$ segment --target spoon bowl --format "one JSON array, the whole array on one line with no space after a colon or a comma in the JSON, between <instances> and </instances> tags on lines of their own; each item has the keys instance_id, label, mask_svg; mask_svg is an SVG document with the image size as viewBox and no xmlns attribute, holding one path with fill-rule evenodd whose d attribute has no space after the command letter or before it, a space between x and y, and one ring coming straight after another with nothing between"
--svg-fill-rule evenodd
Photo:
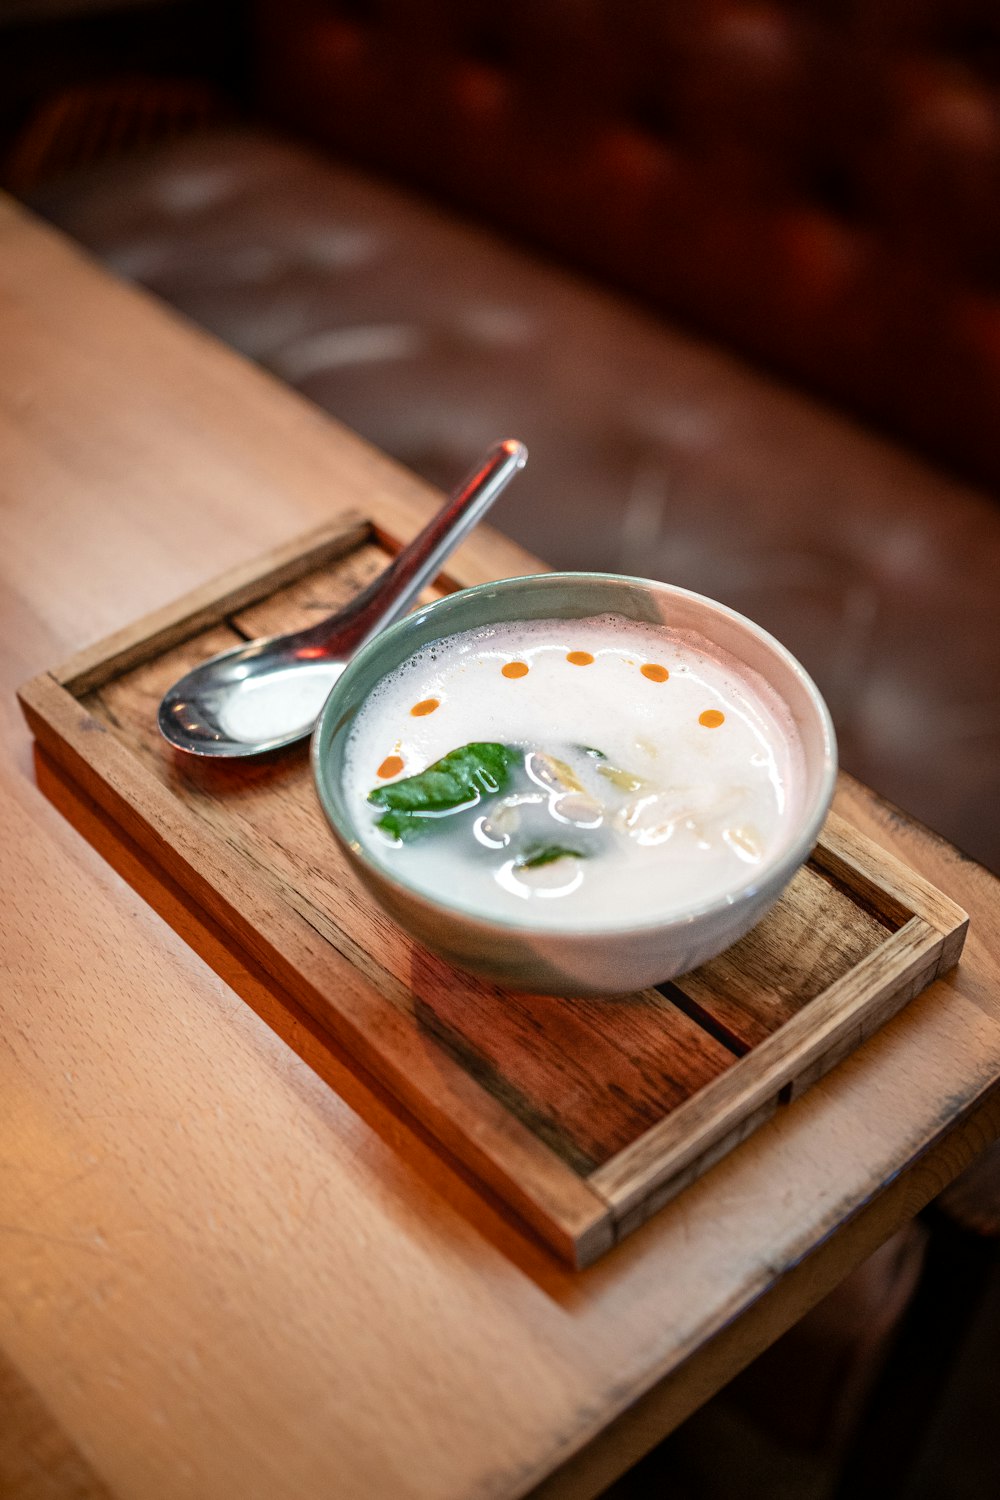
<instances>
[{"instance_id":1,"label":"spoon bowl","mask_svg":"<svg viewBox=\"0 0 1000 1500\"><path fill-rule=\"evenodd\" d=\"M342 610L306 629L235 646L198 665L166 691L158 710L160 732L177 749L202 757L241 759L267 754L308 737L329 694L348 662L362 646L404 613L527 460L527 448L509 438L494 445L421 532L376 579Z\"/></svg>"}]
</instances>

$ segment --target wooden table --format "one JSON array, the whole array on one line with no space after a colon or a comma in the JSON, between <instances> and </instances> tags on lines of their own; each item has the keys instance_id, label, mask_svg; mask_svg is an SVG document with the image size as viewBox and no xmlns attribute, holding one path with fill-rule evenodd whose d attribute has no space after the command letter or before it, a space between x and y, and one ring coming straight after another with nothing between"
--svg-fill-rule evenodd
<instances>
[{"instance_id":1,"label":"wooden table","mask_svg":"<svg viewBox=\"0 0 1000 1500\"><path fill-rule=\"evenodd\" d=\"M569 1272L440 1155L156 869L34 757L13 696L18 683L223 569L323 520L335 505L372 500L414 530L434 500L425 487L292 394L142 296L117 284L10 204L0 205L0 489L3 499L2 778L3 1045L0 1049L0 1480L19 1494L142 1497L488 1497L593 1495L735 1373L948 1182L1000 1129L1000 945L996 881L849 780L840 787L838 807L963 904L973 920L961 967L589 1272ZM516 570L524 555L484 530L467 547L484 576Z\"/></svg>"}]
</instances>

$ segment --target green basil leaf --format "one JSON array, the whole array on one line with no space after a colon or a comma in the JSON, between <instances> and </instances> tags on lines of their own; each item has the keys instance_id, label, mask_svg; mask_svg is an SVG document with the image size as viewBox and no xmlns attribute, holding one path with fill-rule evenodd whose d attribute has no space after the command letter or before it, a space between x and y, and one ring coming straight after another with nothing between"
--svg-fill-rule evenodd
<instances>
[{"instance_id":1,"label":"green basil leaf","mask_svg":"<svg viewBox=\"0 0 1000 1500\"><path fill-rule=\"evenodd\" d=\"M582 851L564 846L554 844L540 847L528 851L519 858L517 862L518 867L524 869L535 869L554 862L563 857L583 858L587 857Z\"/></svg>"},{"instance_id":2,"label":"green basil leaf","mask_svg":"<svg viewBox=\"0 0 1000 1500\"><path fill-rule=\"evenodd\" d=\"M420 773L376 788L368 795L368 801L386 810L376 824L393 836L405 841L423 834L443 815L476 805L483 796L502 792L509 782L511 769L522 757L522 751L499 743L474 742L453 750Z\"/></svg>"}]
</instances>

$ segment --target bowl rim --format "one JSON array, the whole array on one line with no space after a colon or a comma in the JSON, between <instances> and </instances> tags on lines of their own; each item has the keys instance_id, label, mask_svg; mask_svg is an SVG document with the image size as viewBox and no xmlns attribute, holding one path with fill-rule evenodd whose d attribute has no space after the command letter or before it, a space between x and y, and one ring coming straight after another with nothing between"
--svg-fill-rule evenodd
<instances>
[{"instance_id":1,"label":"bowl rim","mask_svg":"<svg viewBox=\"0 0 1000 1500\"><path fill-rule=\"evenodd\" d=\"M395 886L433 912L440 912L504 932L546 939L588 941L683 928L696 921L736 909L777 883L779 891L808 857L830 808L838 774L837 739L830 712L815 682L793 653L766 629L734 609L706 595L660 580L600 571L550 570L489 581L452 591L396 620L361 647L336 681L321 711L310 740L310 763L320 805L333 834L353 859L391 887ZM802 686L822 731L823 758L817 791L804 813L797 832L749 881L701 903L677 909L667 915L609 922L600 928L499 916L440 898L392 870L372 856L362 842L339 826L323 767L321 745L344 683L390 641L457 599L509 590L547 580L567 584L611 583L687 599L706 606L744 628L783 661ZM448 632L440 638L476 627L473 623Z\"/></svg>"}]
</instances>

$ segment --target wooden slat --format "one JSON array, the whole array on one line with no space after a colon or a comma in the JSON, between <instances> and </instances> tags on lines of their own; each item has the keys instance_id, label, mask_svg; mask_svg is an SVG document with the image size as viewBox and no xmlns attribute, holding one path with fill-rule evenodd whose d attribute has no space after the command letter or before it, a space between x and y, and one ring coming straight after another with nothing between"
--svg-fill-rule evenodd
<instances>
[{"instance_id":1,"label":"wooden slat","mask_svg":"<svg viewBox=\"0 0 1000 1500\"><path fill-rule=\"evenodd\" d=\"M341 559L334 580L328 569L311 570L295 583L227 616L228 622L248 640L312 626L341 606L345 597L361 591L385 568L389 558L384 546L373 539L355 547Z\"/></svg>"},{"instance_id":2,"label":"wooden slat","mask_svg":"<svg viewBox=\"0 0 1000 1500\"><path fill-rule=\"evenodd\" d=\"M731 1069L588 1179L608 1202L626 1234L676 1192L686 1170L746 1138L745 1120L766 1118L798 1075L818 1078L925 986L938 972L942 947L941 933L916 917L741 1060L738 1068Z\"/></svg>"},{"instance_id":3,"label":"wooden slat","mask_svg":"<svg viewBox=\"0 0 1000 1500\"><path fill-rule=\"evenodd\" d=\"M746 1051L757 1045L852 969L861 959L885 942L889 929L843 891L831 886L815 868L807 865L796 875L773 910L741 942L673 984L670 993L687 997L702 1015Z\"/></svg>"},{"instance_id":4,"label":"wooden slat","mask_svg":"<svg viewBox=\"0 0 1000 1500\"><path fill-rule=\"evenodd\" d=\"M906 919L910 914L918 914L944 937L939 972L945 972L959 960L968 926L968 914L956 903L907 865L852 826L836 812L831 812L824 828L821 844L815 855L816 863L854 889L890 920Z\"/></svg>"},{"instance_id":5,"label":"wooden slat","mask_svg":"<svg viewBox=\"0 0 1000 1500\"><path fill-rule=\"evenodd\" d=\"M432 1001L421 1001L418 1016L425 1031L544 1140L579 1173L587 1174L733 1065L734 1055L655 990L606 998L565 998L503 991L494 986L462 979L459 983L434 985ZM423 965L419 965L413 982L419 984Z\"/></svg>"}]
</instances>

